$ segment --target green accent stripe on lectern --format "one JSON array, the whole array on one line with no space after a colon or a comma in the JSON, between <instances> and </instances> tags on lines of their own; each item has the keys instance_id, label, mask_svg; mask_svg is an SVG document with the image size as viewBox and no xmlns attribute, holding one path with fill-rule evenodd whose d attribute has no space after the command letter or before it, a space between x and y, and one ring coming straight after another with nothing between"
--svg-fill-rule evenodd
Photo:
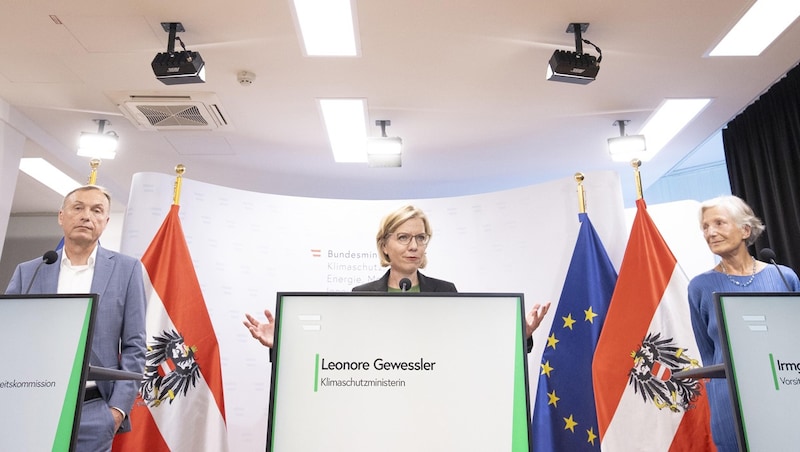
<instances>
[{"instance_id":1,"label":"green accent stripe on lectern","mask_svg":"<svg viewBox=\"0 0 800 452\"><path fill-rule=\"evenodd\" d=\"M275 395L273 399L272 412L277 414L277 399L280 368L280 348L278 344L281 338L282 324L275 323L276 328L273 334L273 347L275 352L274 357L272 377L273 394ZM269 419L272 424L272 432L271 443L268 450L275 451L275 419ZM280 312L276 312L276 318L284 319L285 305L282 298L279 303Z\"/></svg>"},{"instance_id":2,"label":"green accent stripe on lectern","mask_svg":"<svg viewBox=\"0 0 800 452\"><path fill-rule=\"evenodd\" d=\"M52 450L55 451L68 450L70 443L77 410L78 397L85 356L86 356L87 337L91 318L91 298L86 298L86 302L84 318L80 336L77 344L72 367L58 424Z\"/></svg>"},{"instance_id":3,"label":"green accent stripe on lectern","mask_svg":"<svg viewBox=\"0 0 800 452\"><path fill-rule=\"evenodd\" d=\"M529 452L529 421L526 399L526 384L524 367L526 356L526 352L523 348L523 344L525 340L522 329L522 324L523 316L521 303L518 298L516 305L516 335L515 364L513 402L512 450L514 452Z\"/></svg>"},{"instance_id":4,"label":"green accent stripe on lectern","mask_svg":"<svg viewBox=\"0 0 800 452\"><path fill-rule=\"evenodd\" d=\"M315 363L314 384L314 389L313 389L315 393L318 392L319 373L319 369L320 357L318 352L315 357Z\"/></svg>"},{"instance_id":5,"label":"green accent stripe on lectern","mask_svg":"<svg viewBox=\"0 0 800 452\"><path fill-rule=\"evenodd\" d=\"M780 390L779 381L775 367L774 358L772 353L769 354L769 355L771 370L772 372L775 389Z\"/></svg>"}]
</instances>

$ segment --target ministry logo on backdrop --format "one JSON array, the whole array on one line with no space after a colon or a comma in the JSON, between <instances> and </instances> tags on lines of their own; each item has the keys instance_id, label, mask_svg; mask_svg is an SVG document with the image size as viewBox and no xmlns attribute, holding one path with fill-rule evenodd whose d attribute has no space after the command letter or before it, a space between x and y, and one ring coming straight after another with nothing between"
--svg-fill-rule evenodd
<instances>
[{"instance_id":1,"label":"ministry logo on backdrop","mask_svg":"<svg viewBox=\"0 0 800 452\"><path fill-rule=\"evenodd\" d=\"M355 250L347 248L335 249L311 248L311 254L313 258L322 259L325 264L324 281L325 291L331 292L344 291L350 291L355 286L379 279L385 271L380 265L380 257L376 251L364 250Z\"/></svg>"},{"instance_id":2,"label":"ministry logo on backdrop","mask_svg":"<svg viewBox=\"0 0 800 452\"><path fill-rule=\"evenodd\" d=\"M687 354L685 348L674 345L673 338L661 339L661 333L648 333L637 351L630 353L635 365L629 372L629 386L632 386L635 392L641 394L645 403L652 402L659 410L667 408L676 413L692 409L694 400L700 395L701 387L699 382L694 379L675 378L674 373L690 367L698 367L698 361Z\"/></svg>"},{"instance_id":3,"label":"ministry logo on backdrop","mask_svg":"<svg viewBox=\"0 0 800 452\"><path fill-rule=\"evenodd\" d=\"M197 382L201 377L200 368L194 357L196 350L195 346L187 347L182 335L173 329L152 337L152 341L148 345L146 356L145 379L140 389L141 398L151 407L156 407L166 400L171 404L177 397L186 396L188 392L196 387Z\"/></svg>"}]
</instances>

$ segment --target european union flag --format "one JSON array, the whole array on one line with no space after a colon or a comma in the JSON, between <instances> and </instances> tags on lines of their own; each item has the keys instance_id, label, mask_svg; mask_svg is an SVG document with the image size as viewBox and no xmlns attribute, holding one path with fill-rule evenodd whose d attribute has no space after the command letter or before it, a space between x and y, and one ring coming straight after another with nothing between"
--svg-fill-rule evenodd
<instances>
[{"instance_id":1,"label":"european union flag","mask_svg":"<svg viewBox=\"0 0 800 452\"><path fill-rule=\"evenodd\" d=\"M581 226L539 370L539 379L532 424L532 430L534 449L540 451L565 451L600 450L600 444L592 381L592 359L618 275L586 213L579 213Z\"/></svg>"}]
</instances>

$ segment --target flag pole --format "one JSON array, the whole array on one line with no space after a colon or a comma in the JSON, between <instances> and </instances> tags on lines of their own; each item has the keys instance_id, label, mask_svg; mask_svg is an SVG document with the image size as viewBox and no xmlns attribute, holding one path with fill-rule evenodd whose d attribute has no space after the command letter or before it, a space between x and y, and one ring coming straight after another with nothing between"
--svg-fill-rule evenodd
<instances>
[{"instance_id":1,"label":"flag pole","mask_svg":"<svg viewBox=\"0 0 800 452\"><path fill-rule=\"evenodd\" d=\"M631 160L631 165L634 169L635 185L636 185L637 199L643 199L643 194L641 178L639 168L642 162L638 159Z\"/></svg>"},{"instance_id":2,"label":"flag pole","mask_svg":"<svg viewBox=\"0 0 800 452\"><path fill-rule=\"evenodd\" d=\"M177 175L174 187L173 205L179 205L181 188L182 182L182 177L185 172L186 168L183 164L179 164L175 167L175 171Z\"/></svg>"},{"instance_id":3,"label":"flag pole","mask_svg":"<svg viewBox=\"0 0 800 452\"><path fill-rule=\"evenodd\" d=\"M583 185L584 175L583 173L578 172L574 174L574 178L578 185L578 195L579 213L586 213L585 196L585 190Z\"/></svg>"},{"instance_id":4,"label":"flag pole","mask_svg":"<svg viewBox=\"0 0 800 452\"><path fill-rule=\"evenodd\" d=\"M88 180L87 185L96 185L97 175L97 168L101 165L101 160L96 158L90 160L90 164L91 170Z\"/></svg>"}]
</instances>

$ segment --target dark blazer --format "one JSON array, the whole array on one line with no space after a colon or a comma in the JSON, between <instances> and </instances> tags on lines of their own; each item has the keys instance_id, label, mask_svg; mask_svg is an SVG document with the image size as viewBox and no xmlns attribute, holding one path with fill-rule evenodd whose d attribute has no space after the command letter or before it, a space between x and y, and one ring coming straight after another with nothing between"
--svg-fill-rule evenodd
<instances>
[{"instance_id":1,"label":"dark blazer","mask_svg":"<svg viewBox=\"0 0 800 452\"><path fill-rule=\"evenodd\" d=\"M457 292L455 285L450 282L428 277L417 271L418 282L419 281L420 292ZM361 285L354 287L351 291L358 292L388 292L388 285L390 270L388 270L380 279Z\"/></svg>"},{"instance_id":2,"label":"dark blazer","mask_svg":"<svg viewBox=\"0 0 800 452\"><path fill-rule=\"evenodd\" d=\"M418 271L417 274L420 288L420 292L457 292L455 285L450 282L433 278L427 277ZM380 279L361 285L357 286L352 289L353 292L388 292L389 270ZM533 337L527 339L526 344L527 351L529 354L533 347Z\"/></svg>"}]
</instances>

